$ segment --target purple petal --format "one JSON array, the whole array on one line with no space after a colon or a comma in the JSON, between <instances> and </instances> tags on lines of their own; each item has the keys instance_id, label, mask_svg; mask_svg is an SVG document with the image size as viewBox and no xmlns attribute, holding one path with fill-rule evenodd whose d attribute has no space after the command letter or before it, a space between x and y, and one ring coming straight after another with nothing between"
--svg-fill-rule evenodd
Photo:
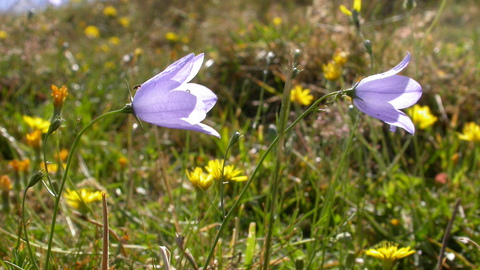
<instances>
[{"instance_id":1,"label":"purple petal","mask_svg":"<svg viewBox=\"0 0 480 270\"><path fill-rule=\"evenodd\" d=\"M63 0L49 0L50 3L56 6L57 6L61 5L62 1Z\"/></svg>"},{"instance_id":2,"label":"purple petal","mask_svg":"<svg viewBox=\"0 0 480 270\"><path fill-rule=\"evenodd\" d=\"M146 99L139 101L135 98L132 105L135 114L143 121L158 125L163 127L163 123L167 122L173 119L174 121L183 118L188 118L194 110L197 104L197 98L189 93L181 91L173 91L158 95L151 95Z\"/></svg>"},{"instance_id":3,"label":"purple petal","mask_svg":"<svg viewBox=\"0 0 480 270\"><path fill-rule=\"evenodd\" d=\"M370 107L377 107L381 106L385 103L390 103L395 109L400 109L412 106L419 100L422 95L422 87L414 80L405 76L396 75L362 83L360 83L355 90L355 96L365 102Z\"/></svg>"},{"instance_id":4,"label":"purple petal","mask_svg":"<svg viewBox=\"0 0 480 270\"><path fill-rule=\"evenodd\" d=\"M216 130L209 126L204 124L200 123L193 125L190 124L182 120L181 120L174 122L170 122L163 125L162 126L169 128L178 129L182 129L196 131L204 133L215 136L219 138L221 137L219 133Z\"/></svg>"},{"instance_id":5,"label":"purple petal","mask_svg":"<svg viewBox=\"0 0 480 270\"><path fill-rule=\"evenodd\" d=\"M197 55L193 61L193 66L191 70L190 74L186 80L184 81L187 83L191 81L198 73L203 63L204 59L204 53L200 53L202 54Z\"/></svg>"},{"instance_id":6,"label":"purple petal","mask_svg":"<svg viewBox=\"0 0 480 270\"><path fill-rule=\"evenodd\" d=\"M396 66L390 70L386 72L378 74L373 75L361 80L358 85L359 86L370 81L378 80L381 79L389 77L397 74L407 67L409 63L411 57L409 52L407 52L407 56Z\"/></svg>"},{"instance_id":7,"label":"purple petal","mask_svg":"<svg viewBox=\"0 0 480 270\"><path fill-rule=\"evenodd\" d=\"M208 88L202 85L197 84L193 83L187 83L176 89L177 90L186 91L197 97L197 98L205 104L205 112L207 112L211 110L215 104L217 100L217 96Z\"/></svg>"},{"instance_id":8,"label":"purple petal","mask_svg":"<svg viewBox=\"0 0 480 270\"><path fill-rule=\"evenodd\" d=\"M144 101L144 99L148 99L152 96L151 92L155 92L154 96L155 95L159 95L174 89L184 83L191 73L192 68L193 66L194 56L193 52L177 61L169 66L162 72L153 77L142 84L140 88L135 95L134 100Z\"/></svg>"},{"instance_id":9,"label":"purple petal","mask_svg":"<svg viewBox=\"0 0 480 270\"><path fill-rule=\"evenodd\" d=\"M363 101L358 99L354 99L353 101L355 105L359 110L368 115L381 120L390 125L400 127L404 129L413 135L415 131L415 127L411 119L402 112L396 109L388 103L384 103L381 105L373 107L369 104Z\"/></svg>"}]
</instances>

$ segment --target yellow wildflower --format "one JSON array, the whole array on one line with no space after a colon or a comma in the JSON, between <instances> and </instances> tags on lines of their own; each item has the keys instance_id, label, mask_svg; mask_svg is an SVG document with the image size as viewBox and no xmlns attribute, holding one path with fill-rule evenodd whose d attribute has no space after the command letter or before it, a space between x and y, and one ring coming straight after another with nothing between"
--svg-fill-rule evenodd
<instances>
[{"instance_id":1,"label":"yellow wildflower","mask_svg":"<svg viewBox=\"0 0 480 270\"><path fill-rule=\"evenodd\" d=\"M348 52L342 51L343 50L339 49L340 48L336 49L333 57L333 61L339 65L342 66L347 62L348 58Z\"/></svg>"},{"instance_id":2,"label":"yellow wildflower","mask_svg":"<svg viewBox=\"0 0 480 270\"><path fill-rule=\"evenodd\" d=\"M4 39L8 38L8 33L6 31L0 30L0 39Z\"/></svg>"},{"instance_id":3,"label":"yellow wildflower","mask_svg":"<svg viewBox=\"0 0 480 270\"><path fill-rule=\"evenodd\" d=\"M136 48L134 51L134 55L137 57L141 56L143 53L143 49L140 48Z\"/></svg>"},{"instance_id":4,"label":"yellow wildflower","mask_svg":"<svg viewBox=\"0 0 480 270\"><path fill-rule=\"evenodd\" d=\"M228 165L224 167L223 181L226 182L235 181L239 182L248 180L248 177L243 175L241 170L237 169L232 165ZM214 160L210 160L205 168L209 173L215 180L220 181L222 180L222 170L224 162L224 160L220 160L216 159Z\"/></svg>"},{"instance_id":5,"label":"yellow wildflower","mask_svg":"<svg viewBox=\"0 0 480 270\"><path fill-rule=\"evenodd\" d=\"M187 169L186 172L187 176L194 186L203 190L207 190L213 183L213 176L211 175L206 175L200 167L196 167L191 173Z\"/></svg>"},{"instance_id":6,"label":"yellow wildflower","mask_svg":"<svg viewBox=\"0 0 480 270\"><path fill-rule=\"evenodd\" d=\"M66 86L62 86L59 90L57 86L53 85L51 86L52 92L51 96L53 97L54 101L54 107L58 107L62 106L65 100L68 95L68 90Z\"/></svg>"},{"instance_id":7,"label":"yellow wildflower","mask_svg":"<svg viewBox=\"0 0 480 270\"><path fill-rule=\"evenodd\" d=\"M120 163L120 167L122 170L126 167L127 161L128 160L124 157L121 157L118 159L119 165Z\"/></svg>"},{"instance_id":8,"label":"yellow wildflower","mask_svg":"<svg viewBox=\"0 0 480 270\"><path fill-rule=\"evenodd\" d=\"M168 41L173 42L179 41L177 40L179 39L178 35L172 32L167 32L165 35L165 37Z\"/></svg>"},{"instance_id":9,"label":"yellow wildflower","mask_svg":"<svg viewBox=\"0 0 480 270\"><path fill-rule=\"evenodd\" d=\"M390 220L392 221L390 221L393 226L398 226L400 222L399 221L398 219L394 218L392 219Z\"/></svg>"},{"instance_id":10,"label":"yellow wildflower","mask_svg":"<svg viewBox=\"0 0 480 270\"><path fill-rule=\"evenodd\" d=\"M45 163L42 162L41 165L42 169L48 171L49 174L55 174L58 170L58 165L53 163L47 163L47 168L45 168Z\"/></svg>"},{"instance_id":11,"label":"yellow wildflower","mask_svg":"<svg viewBox=\"0 0 480 270\"><path fill-rule=\"evenodd\" d=\"M80 213L84 214L88 213L88 205L94 202L102 200L102 192L98 191L93 192L93 191L86 189L81 189L77 194L77 191L73 190L67 189L64 194L64 197L67 204L72 207L78 210Z\"/></svg>"},{"instance_id":12,"label":"yellow wildflower","mask_svg":"<svg viewBox=\"0 0 480 270\"><path fill-rule=\"evenodd\" d=\"M35 131L31 133L26 135L27 143L27 145L31 146L33 148L39 149L41 141L41 131L37 130L35 130Z\"/></svg>"},{"instance_id":13,"label":"yellow wildflower","mask_svg":"<svg viewBox=\"0 0 480 270\"><path fill-rule=\"evenodd\" d=\"M50 126L50 122L41 118L37 117L32 117L25 115L23 117L24 122L33 130L38 130L44 133L48 132L49 126Z\"/></svg>"},{"instance_id":14,"label":"yellow wildflower","mask_svg":"<svg viewBox=\"0 0 480 270\"><path fill-rule=\"evenodd\" d=\"M479 126L473 122L466 123L463 129L463 134L458 134L459 139L463 140L476 142L480 142L480 126Z\"/></svg>"},{"instance_id":15,"label":"yellow wildflower","mask_svg":"<svg viewBox=\"0 0 480 270\"><path fill-rule=\"evenodd\" d=\"M280 17L276 17L274 18L273 19L273 24L277 26L282 24L282 19Z\"/></svg>"},{"instance_id":16,"label":"yellow wildflower","mask_svg":"<svg viewBox=\"0 0 480 270\"><path fill-rule=\"evenodd\" d=\"M61 149L59 154L58 156L56 152L55 155L55 159L61 158L59 159L63 162L66 162L67 158L68 158L69 152L67 149L63 148L64 149Z\"/></svg>"},{"instance_id":17,"label":"yellow wildflower","mask_svg":"<svg viewBox=\"0 0 480 270\"><path fill-rule=\"evenodd\" d=\"M96 26L90 25L91 26L87 26L84 31L86 36L89 38L98 38L100 36L100 32L98 28Z\"/></svg>"},{"instance_id":18,"label":"yellow wildflower","mask_svg":"<svg viewBox=\"0 0 480 270\"><path fill-rule=\"evenodd\" d=\"M415 250L410 250L410 247L402 248L398 249L398 244L393 243L385 241L377 245L375 248L365 251L365 254L383 260L383 270L389 270L393 268L394 264L397 260L401 259L415 253Z\"/></svg>"},{"instance_id":19,"label":"yellow wildflower","mask_svg":"<svg viewBox=\"0 0 480 270\"><path fill-rule=\"evenodd\" d=\"M121 25L125 28L128 28L130 24L130 19L129 21L128 17L122 17L118 19L118 21L120 24Z\"/></svg>"},{"instance_id":20,"label":"yellow wildflower","mask_svg":"<svg viewBox=\"0 0 480 270\"><path fill-rule=\"evenodd\" d=\"M310 94L310 89L304 89L300 86L298 85L293 89L291 90L291 94L290 98L291 102L307 106L311 104L313 100L314 96Z\"/></svg>"},{"instance_id":21,"label":"yellow wildflower","mask_svg":"<svg viewBox=\"0 0 480 270\"><path fill-rule=\"evenodd\" d=\"M18 162L19 170L20 171L22 171L24 173L28 173L29 168L30 164L30 160L28 159L26 159Z\"/></svg>"},{"instance_id":22,"label":"yellow wildflower","mask_svg":"<svg viewBox=\"0 0 480 270\"><path fill-rule=\"evenodd\" d=\"M109 42L114 45L118 45L120 44L120 40L119 38L114 36L114 37L109 38Z\"/></svg>"},{"instance_id":23,"label":"yellow wildflower","mask_svg":"<svg viewBox=\"0 0 480 270\"><path fill-rule=\"evenodd\" d=\"M361 0L354 0L353 9L355 11L358 13L360 12L361 8ZM352 16L352 11L348 10L344 5L340 5L340 8L341 12L349 16Z\"/></svg>"},{"instance_id":24,"label":"yellow wildflower","mask_svg":"<svg viewBox=\"0 0 480 270\"><path fill-rule=\"evenodd\" d=\"M2 193L5 193L12 189L11 182L10 178L6 175L2 175L0 178L0 191L2 191Z\"/></svg>"},{"instance_id":25,"label":"yellow wildflower","mask_svg":"<svg viewBox=\"0 0 480 270\"><path fill-rule=\"evenodd\" d=\"M437 117L432 114L429 107L427 106L421 106L417 104L415 104L415 105L407 110L407 112L412 118L413 123L421 129L425 129L430 126L434 124L438 119Z\"/></svg>"},{"instance_id":26,"label":"yellow wildflower","mask_svg":"<svg viewBox=\"0 0 480 270\"><path fill-rule=\"evenodd\" d=\"M185 44L187 44L191 41L190 40L187 36L185 36L181 38L181 42Z\"/></svg>"},{"instance_id":27,"label":"yellow wildflower","mask_svg":"<svg viewBox=\"0 0 480 270\"><path fill-rule=\"evenodd\" d=\"M112 6L108 6L104 8L103 13L105 16L110 17L116 17L117 13L117 10Z\"/></svg>"},{"instance_id":28,"label":"yellow wildflower","mask_svg":"<svg viewBox=\"0 0 480 270\"><path fill-rule=\"evenodd\" d=\"M334 81L341 77L342 71L342 67L339 65L334 61L330 61L327 65L323 64L322 67L324 74L324 75L327 80Z\"/></svg>"},{"instance_id":29,"label":"yellow wildflower","mask_svg":"<svg viewBox=\"0 0 480 270\"><path fill-rule=\"evenodd\" d=\"M14 160L12 160L8 162L10 166L10 168L11 166L14 172L18 172L20 171L19 166L20 161L16 160L15 158Z\"/></svg>"},{"instance_id":30,"label":"yellow wildflower","mask_svg":"<svg viewBox=\"0 0 480 270\"><path fill-rule=\"evenodd\" d=\"M112 69L116 68L116 66L115 62L111 61L108 61L104 63L104 67L107 69Z\"/></svg>"}]
</instances>

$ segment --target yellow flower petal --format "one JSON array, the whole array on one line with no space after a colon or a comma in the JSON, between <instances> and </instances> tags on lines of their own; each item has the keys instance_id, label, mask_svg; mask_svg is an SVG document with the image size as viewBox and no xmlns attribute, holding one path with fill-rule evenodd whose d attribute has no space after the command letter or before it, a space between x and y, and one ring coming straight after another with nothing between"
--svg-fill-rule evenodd
<instances>
[{"instance_id":1,"label":"yellow flower petal","mask_svg":"<svg viewBox=\"0 0 480 270\"><path fill-rule=\"evenodd\" d=\"M421 106L417 104L415 105L406 111L412 118L413 123L421 129L425 129L434 124L438 119L437 117L432 114L429 107L427 106Z\"/></svg>"},{"instance_id":2,"label":"yellow flower petal","mask_svg":"<svg viewBox=\"0 0 480 270\"><path fill-rule=\"evenodd\" d=\"M480 126L479 126L473 122L466 123L463 129L463 133L462 134L458 134L459 139L463 140L476 142L480 142Z\"/></svg>"},{"instance_id":3,"label":"yellow flower petal","mask_svg":"<svg viewBox=\"0 0 480 270\"><path fill-rule=\"evenodd\" d=\"M360 12L361 8L361 0L354 0L354 2L353 9L357 11L358 12Z\"/></svg>"},{"instance_id":4,"label":"yellow flower petal","mask_svg":"<svg viewBox=\"0 0 480 270\"><path fill-rule=\"evenodd\" d=\"M352 15L351 11L347 9L344 5L340 5L340 7L339 7L341 12L349 16L353 16Z\"/></svg>"}]
</instances>

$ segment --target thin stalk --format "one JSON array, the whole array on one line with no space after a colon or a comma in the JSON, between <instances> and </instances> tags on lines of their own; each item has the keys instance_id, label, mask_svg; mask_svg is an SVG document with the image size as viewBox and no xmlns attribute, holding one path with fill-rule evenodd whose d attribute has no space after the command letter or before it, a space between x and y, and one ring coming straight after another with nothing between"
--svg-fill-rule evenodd
<instances>
[{"instance_id":1,"label":"thin stalk","mask_svg":"<svg viewBox=\"0 0 480 270\"><path fill-rule=\"evenodd\" d=\"M94 124L105 117L121 113L128 113L130 108L126 106L119 110L109 112L102 115L93 120L79 132L73 143L69 152L65 169L60 186L58 192L57 196L55 198L55 202L54 209L48 242L48 247L46 257L44 270L48 270L50 259L54 233L55 229L56 220L59 208L59 205L61 197L67 177L71 162L81 137L86 131L88 129Z\"/></svg>"},{"instance_id":2,"label":"thin stalk","mask_svg":"<svg viewBox=\"0 0 480 270\"><path fill-rule=\"evenodd\" d=\"M223 219L225 217L225 213L224 198L224 171L227 155L230 148L230 145L229 145L226 150L223 161L222 166L221 173L220 189L220 204L222 216Z\"/></svg>"},{"instance_id":3,"label":"thin stalk","mask_svg":"<svg viewBox=\"0 0 480 270\"><path fill-rule=\"evenodd\" d=\"M255 178L260 168L260 166L266 158L269 153L279 140L278 135L266 150L260 159L257 166L252 173L249 179L246 183L244 187L228 213L225 217L219 229L212 245L204 266L204 270L208 266L212 258L215 251L216 244L217 244L224 229L225 229L229 219L234 215L234 211L240 204L244 195ZM345 93L352 90L346 90L342 91L338 91L330 93L324 96L319 99L314 103L293 122L285 131L285 133L289 132L296 124L312 111L316 110L317 106L324 100L329 97L335 96L341 93Z\"/></svg>"},{"instance_id":4,"label":"thin stalk","mask_svg":"<svg viewBox=\"0 0 480 270\"><path fill-rule=\"evenodd\" d=\"M31 260L34 264L35 268L38 270L39 268L39 266L38 266L31 248L30 243L28 237L26 224L25 219L25 202L26 194L28 190L28 187L27 187L24 192L23 198L22 201L22 221L25 238L26 244L27 242L27 247Z\"/></svg>"},{"instance_id":5,"label":"thin stalk","mask_svg":"<svg viewBox=\"0 0 480 270\"><path fill-rule=\"evenodd\" d=\"M267 53L266 59L266 63L265 68L263 72L263 77L262 84L260 92L259 106L257 110L257 111L253 125L254 130L255 129L257 128L260 116L263 109L264 94L265 90L264 85L265 85L268 72L268 69L270 65L271 60L270 53Z\"/></svg>"},{"instance_id":6,"label":"thin stalk","mask_svg":"<svg viewBox=\"0 0 480 270\"><path fill-rule=\"evenodd\" d=\"M287 123L290 104L291 86L293 67L293 59L290 58L287 71L286 81L283 93L283 99L280 112L279 125L279 132L278 136L279 140L276 156L276 158L273 181L271 188L272 195L271 200L267 201L267 209L269 217L267 225L267 233L265 242L263 269L267 270L269 266L270 256L270 251L272 242L273 230L277 212L277 199L279 191L281 174L281 165L284 151L285 129Z\"/></svg>"}]
</instances>

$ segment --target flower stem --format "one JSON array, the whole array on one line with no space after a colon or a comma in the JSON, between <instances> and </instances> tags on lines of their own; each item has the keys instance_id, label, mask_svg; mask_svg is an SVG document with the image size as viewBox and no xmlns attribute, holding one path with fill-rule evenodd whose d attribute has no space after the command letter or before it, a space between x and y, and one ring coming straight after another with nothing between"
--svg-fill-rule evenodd
<instances>
[{"instance_id":1,"label":"flower stem","mask_svg":"<svg viewBox=\"0 0 480 270\"><path fill-rule=\"evenodd\" d=\"M28 240L27 228L25 218L25 206L26 194L28 190L28 187L27 187L24 192L22 202L22 221L24 233L28 251L32 262L37 270L39 269L30 245L29 238ZM17 248L18 250L18 246L17 244Z\"/></svg>"},{"instance_id":2,"label":"flower stem","mask_svg":"<svg viewBox=\"0 0 480 270\"><path fill-rule=\"evenodd\" d=\"M234 203L230 210L223 220L212 245L204 266L204 270L208 266L212 258L217 244L223 231L226 227L229 220L233 215L235 210L240 204L249 187L255 178L259 170L261 165L280 138L277 136L265 151L259 161L257 166L255 168L238 197L238 198ZM295 120L285 131L285 133L289 132L297 123L305 117L311 112L317 109L318 105L327 98L330 97L335 96L343 92L351 91L353 90L344 90L330 93L324 96L319 99L314 103Z\"/></svg>"},{"instance_id":3,"label":"flower stem","mask_svg":"<svg viewBox=\"0 0 480 270\"><path fill-rule=\"evenodd\" d=\"M104 117L113 115L121 113L129 113L127 105L125 107L119 110L109 112L102 115L93 120L79 132L73 143L69 152L65 169L59 189L56 197L55 198L54 211L53 213L51 226L48 241L48 247L46 257L44 270L48 270L50 259L54 233L55 229L56 219L58 213L60 200L66 181L72 158L73 157L81 137L85 131L98 121Z\"/></svg>"},{"instance_id":4,"label":"flower stem","mask_svg":"<svg viewBox=\"0 0 480 270\"><path fill-rule=\"evenodd\" d=\"M265 270L269 269L270 253L271 245L272 243L273 231L277 214L277 199L279 191L280 181L282 168L281 164L283 159L285 134L285 128L287 124L288 117L288 113L290 105L291 86L293 67L293 58L290 58L287 70L286 80L283 93L283 99L280 112L278 134L279 141L277 149L275 166L272 185L270 191L272 196L271 200L267 200L268 222L266 225L267 229L267 233L265 241L263 268Z\"/></svg>"}]
</instances>

